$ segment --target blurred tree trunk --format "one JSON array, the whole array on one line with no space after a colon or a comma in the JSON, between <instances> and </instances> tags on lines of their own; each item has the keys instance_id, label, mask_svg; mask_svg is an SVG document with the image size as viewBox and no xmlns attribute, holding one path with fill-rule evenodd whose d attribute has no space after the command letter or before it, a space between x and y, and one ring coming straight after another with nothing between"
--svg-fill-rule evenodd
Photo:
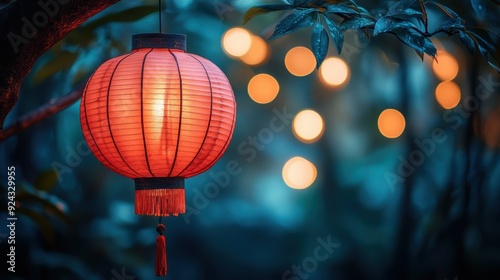
<instances>
[{"instance_id":1,"label":"blurred tree trunk","mask_svg":"<svg viewBox=\"0 0 500 280\"><path fill-rule=\"evenodd\" d=\"M468 264L465 245L465 233L469 225L469 210L471 198L472 188L474 182L480 183L480 179L475 175L480 175L480 166L472 166L473 160L476 165L480 165L481 161L480 149L474 146L479 144L474 138L475 133L474 122L479 123L481 118L480 110L482 101L478 98L476 90L478 84L477 82L479 73L478 68L478 63L477 59L472 59L472 65L468 75L470 86L468 95L478 102L478 108L470 114L466 121L464 140L464 152L465 156L464 163L465 163L462 181L463 193L461 202L461 211L455 226L455 254L454 263L458 279L470 279L470 273L468 269ZM467 101L467 96L463 96L466 103Z\"/></svg>"},{"instance_id":2,"label":"blurred tree trunk","mask_svg":"<svg viewBox=\"0 0 500 280\"><path fill-rule=\"evenodd\" d=\"M401 187L403 188L399 211L400 215L395 249L393 273L391 279L399 279L397 280L409 279L411 258L410 253L411 237L413 229L413 222L412 203L411 199L413 190L413 181L416 169L410 175L406 177L404 182ZM405 52L405 46L399 45L397 50L399 59L400 77L401 107L401 112L405 117L407 122L404 134L406 153L405 159L408 159L411 152L418 149L414 143L415 138L410 121L412 120L411 103L411 89L409 85L408 68L408 63Z\"/></svg>"},{"instance_id":3,"label":"blurred tree trunk","mask_svg":"<svg viewBox=\"0 0 500 280\"><path fill-rule=\"evenodd\" d=\"M23 80L39 57L69 33L90 18L120 0L43 0L39 1L17 0L0 11L0 35L3 39L0 42L0 86L0 129L2 129L6 117L17 102L20 88Z\"/></svg>"}]
</instances>

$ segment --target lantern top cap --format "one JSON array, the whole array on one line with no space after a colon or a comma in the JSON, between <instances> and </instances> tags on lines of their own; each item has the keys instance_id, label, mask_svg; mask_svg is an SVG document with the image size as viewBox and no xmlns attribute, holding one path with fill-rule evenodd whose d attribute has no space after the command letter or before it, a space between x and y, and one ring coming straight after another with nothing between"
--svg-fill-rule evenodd
<instances>
[{"instance_id":1,"label":"lantern top cap","mask_svg":"<svg viewBox=\"0 0 500 280\"><path fill-rule=\"evenodd\" d=\"M143 48L160 48L175 49L179 50L186 51L186 35L182 34L175 34L153 33L147 33L143 34L138 34L132 35L132 50Z\"/></svg>"}]
</instances>

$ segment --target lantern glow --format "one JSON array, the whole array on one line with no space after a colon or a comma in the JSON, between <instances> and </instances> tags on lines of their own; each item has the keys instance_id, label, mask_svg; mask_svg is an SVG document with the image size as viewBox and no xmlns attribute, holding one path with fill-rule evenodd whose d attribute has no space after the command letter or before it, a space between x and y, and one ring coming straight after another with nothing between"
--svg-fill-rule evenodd
<instances>
[{"instance_id":1,"label":"lantern glow","mask_svg":"<svg viewBox=\"0 0 500 280\"><path fill-rule=\"evenodd\" d=\"M98 68L88 82L83 94L81 106L81 121L84 137L95 156L108 168L124 176L135 179L136 185L135 214L162 216L185 214L184 178L189 178L207 170L222 156L228 145L233 132L235 121L235 103L233 91L226 77L219 68L209 61L196 55L185 52L185 36L176 34L142 34L133 36L133 52L109 60Z\"/></svg>"}]
</instances>

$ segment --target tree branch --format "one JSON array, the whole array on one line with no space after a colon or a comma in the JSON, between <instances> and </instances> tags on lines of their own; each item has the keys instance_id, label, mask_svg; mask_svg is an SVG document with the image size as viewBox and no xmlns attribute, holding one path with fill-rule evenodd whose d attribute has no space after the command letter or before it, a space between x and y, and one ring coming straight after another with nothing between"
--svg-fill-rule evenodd
<instances>
[{"instance_id":1,"label":"tree branch","mask_svg":"<svg viewBox=\"0 0 500 280\"><path fill-rule=\"evenodd\" d=\"M0 132L0 142L4 141L5 139L26 129L51 116L63 110L73 104L81 98L84 88L84 84L74 89L68 94L61 97L52 99L46 104L40 107L34 111L27 114L21 117L17 120L8 128Z\"/></svg>"},{"instance_id":2,"label":"tree branch","mask_svg":"<svg viewBox=\"0 0 500 280\"><path fill-rule=\"evenodd\" d=\"M55 44L84 22L106 8L120 0L42 0L38 1L26 0L17 0L0 11L0 46L0 79L0 129L2 129L6 116L12 109L17 101L22 81L31 70L38 58Z\"/></svg>"}]
</instances>

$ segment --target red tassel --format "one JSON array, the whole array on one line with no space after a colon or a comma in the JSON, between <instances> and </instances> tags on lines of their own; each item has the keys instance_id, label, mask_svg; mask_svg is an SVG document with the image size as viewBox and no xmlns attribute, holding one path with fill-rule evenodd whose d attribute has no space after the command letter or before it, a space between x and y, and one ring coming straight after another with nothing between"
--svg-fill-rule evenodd
<instances>
[{"instance_id":1,"label":"red tassel","mask_svg":"<svg viewBox=\"0 0 500 280\"><path fill-rule=\"evenodd\" d=\"M157 237L156 242L156 251L155 272L156 276L166 276L167 272L166 248L166 240L164 235L163 237L163 232L165 231L165 227L163 224L159 224L156 228L157 231L160 235Z\"/></svg>"},{"instance_id":2,"label":"red tassel","mask_svg":"<svg viewBox=\"0 0 500 280\"><path fill-rule=\"evenodd\" d=\"M175 217L179 214L183 214L186 212L185 197L185 189L154 189L150 190L135 190L135 213L140 215L168 216L172 213Z\"/></svg>"}]
</instances>

